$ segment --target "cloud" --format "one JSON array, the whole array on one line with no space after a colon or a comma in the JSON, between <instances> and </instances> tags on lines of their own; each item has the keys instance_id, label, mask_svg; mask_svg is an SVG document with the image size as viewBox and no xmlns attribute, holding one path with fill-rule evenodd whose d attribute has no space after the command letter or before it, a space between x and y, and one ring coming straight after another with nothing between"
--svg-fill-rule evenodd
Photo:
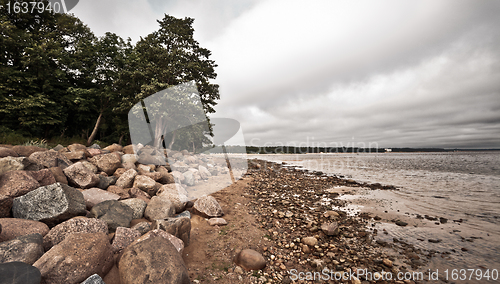
<instances>
[{"instance_id":1,"label":"cloud","mask_svg":"<svg viewBox=\"0 0 500 284\"><path fill-rule=\"evenodd\" d=\"M128 0L99 2L95 0L80 2L73 11L99 35L111 30L123 37L131 36L135 40L159 28L156 22L165 13L178 17L194 17L195 38L214 53L212 57L219 66L216 70L221 94L216 116L233 118L240 121L248 144L251 140L259 144L309 141L339 143L374 142L383 147L500 147L497 136L500 129L500 28L500 2L467 0L425 1L402 0L320 1L251 0L239 1L222 0L216 1L191 0L185 1Z\"/></svg>"}]
</instances>

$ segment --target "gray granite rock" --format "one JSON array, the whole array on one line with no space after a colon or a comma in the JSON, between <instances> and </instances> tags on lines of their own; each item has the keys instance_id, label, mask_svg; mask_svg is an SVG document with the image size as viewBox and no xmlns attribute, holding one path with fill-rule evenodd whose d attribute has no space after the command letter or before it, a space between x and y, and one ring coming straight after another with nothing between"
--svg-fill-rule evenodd
<instances>
[{"instance_id":1,"label":"gray granite rock","mask_svg":"<svg viewBox=\"0 0 500 284\"><path fill-rule=\"evenodd\" d=\"M63 171L67 178L70 184L79 188L85 189L93 187L99 183L99 177L90 170L82 163L78 162L64 169Z\"/></svg>"},{"instance_id":2,"label":"gray granite rock","mask_svg":"<svg viewBox=\"0 0 500 284\"><path fill-rule=\"evenodd\" d=\"M189 171L187 171L183 173L184 179L184 184L188 185L189 186L194 186L196 182L195 181L195 177L193 173L194 172L187 170Z\"/></svg>"},{"instance_id":3,"label":"gray granite rock","mask_svg":"<svg viewBox=\"0 0 500 284\"><path fill-rule=\"evenodd\" d=\"M144 217L151 221L159 219L163 219L169 217L175 216L175 207L171 201L168 198L159 196L153 196L147 206L144 212Z\"/></svg>"},{"instance_id":4,"label":"gray granite rock","mask_svg":"<svg viewBox=\"0 0 500 284\"><path fill-rule=\"evenodd\" d=\"M123 188L131 188L134 182L134 180L137 175L137 171L133 169L130 169L126 171L117 179L115 185Z\"/></svg>"},{"instance_id":5,"label":"gray granite rock","mask_svg":"<svg viewBox=\"0 0 500 284\"><path fill-rule=\"evenodd\" d=\"M14 198L12 210L14 218L19 218L40 221L45 223L50 226L79 215L86 215L84 198L82 193L76 189L64 184L56 183L51 185L40 187L20 197Z\"/></svg>"},{"instance_id":6,"label":"gray granite rock","mask_svg":"<svg viewBox=\"0 0 500 284\"><path fill-rule=\"evenodd\" d=\"M142 235L146 233L151 230L151 224L148 222L140 222L131 227L131 229L137 230Z\"/></svg>"},{"instance_id":7,"label":"gray granite rock","mask_svg":"<svg viewBox=\"0 0 500 284\"><path fill-rule=\"evenodd\" d=\"M35 233L37 234L31 234L18 237L9 241L4 242L0 243L0 263L14 262L17 261L23 262L31 265L43 255L44 251L42 243L43 242L43 238L41 234Z\"/></svg>"},{"instance_id":8,"label":"gray granite rock","mask_svg":"<svg viewBox=\"0 0 500 284\"><path fill-rule=\"evenodd\" d=\"M108 226L105 221L93 218L80 217L76 217L61 223L54 227L44 236L43 241L43 245L45 250L49 250L49 249L63 241L67 237L72 234L77 233L101 233L108 234Z\"/></svg>"},{"instance_id":9,"label":"gray granite rock","mask_svg":"<svg viewBox=\"0 0 500 284\"><path fill-rule=\"evenodd\" d=\"M134 219L138 219L143 218L145 209L146 209L147 204L144 200L136 198L128 198L130 199L121 200L120 202L125 204L129 206L133 210L133 214L132 218Z\"/></svg>"},{"instance_id":10,"label":"gray granite rock","mask_svg":"<svg viewBox=\"0 0 500 284\"><path fill-rule=\"evenodd\" d=\"M1 284L40 284L41 280L41 274L38 268L23 262L11 262L7 263L0 264L0 279L2 280Z\"/></svg>"},{"instance_id":11,"label":"gray granite rock","mask_svg":"<svg viewBox=\"0 0 500 284\"><path fill-rule=\"evenodd\" d=\"M92 157L89 161L94 165L101 171L105 172L108 176L112 175L116 169L122 166L121 161L120 155L116 153L111 153L109 154L105 154L99 155Z\"/></svg>"},{"instance_id":12,"label":"gray granite rock","mask_svg":"<svg viewBox=\"0 0 500 284\"><path fill-rule=\"evenodd\" d=\"M29 160L25 157L12 157L8 157L0 158L0 175L6 172L14 170L24 170L25 167L29 165Z\"/></svg>"},{"instance_id":13,"label":"gray granite rock","mask_svg":"<svg viewBox=\"0 0 500 284\"><path fill-rule=\"evenodd\" d=\"M200 216L208 218L213 217L220 217L224 215L223 211L221 207L214 197L210 196L205 196L196 200L194 204L193 208L197 214L202 215Z\"/></svg>"},{"instance_id":14,"label":"gray granite rock","mask_svg":"<svg viewBox=\"0 0 500 284\"><path fill-rule=\"evenodd\" d=\"M190 242L191 220L186 217L181 217L179 218L166 218L162 220L155 220L151 225L152 230L156 229L160 229L165 231L177 237L183 241L186 247Z\"/></svg>"},{"instance_id":15,"label":"gray granite rock","mask_svg":"<svg viewBox=\"0 0 500 284\"><path fill-rule=\"evenodd\" d=\"M137 175L134 180L133 187L138 188L147 193L151 196L155 195L159 188L159 187L155 181L151 178L147 176L143 175Z\"/></svg>"},{"instance_id":16,"label":"gray granite rock","mask_svg":"<svg viewBox=\"0 0 500 284\"><path fill-rule=\"evenodd\" d=\"M80 283L82 284L106 284L102 278L97 274L93 274L84 281Z\"/></svg>"},{"instance_id":17,"label":"gray granite rock","mask_svg":"<svg viewBox=\"0 0 500 284\"><path fill-rule=\"evenodd\" d=\"M100 203L94 206L90 211L91 217L97 218L104 221L108 224L108 228L110 232L114 232L118 227L130 227L130 223L134 214L133 209L128 206L127 205L115 200L108 200Z\"/></svg>"},{"instance_id":18,"label":"gray granite rock","mask_svg":"<svg viewBox=\"0 0 500 284\"><path fill-rule=\"evenodd\" d=\"M105 190L111 185L114 185L116 182L118 178L114 176L108 176L98 175L99 179L99 181L97 185L98 188Z\"/></svg>"},{"instance_id":19,"label":"gray granite rock","mask_svg":"<svg viewBox=\"0 0 500 284\"><path fill-rule=\"evenodd\" d=\"M171 201L174 205L175 207L176 213L182 212L185 208L185 203L188 201L187 192L180 184L171 183L171 184L162 185L158 191L157 191L156 195L165 197Z\"/></svg>"}]
</instances>

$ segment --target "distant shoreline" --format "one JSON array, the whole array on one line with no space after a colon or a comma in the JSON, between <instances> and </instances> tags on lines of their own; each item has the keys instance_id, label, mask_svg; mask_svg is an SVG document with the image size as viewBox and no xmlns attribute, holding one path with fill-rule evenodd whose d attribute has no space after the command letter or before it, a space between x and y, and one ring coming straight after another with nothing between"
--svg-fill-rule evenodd
<instances>
[{"instance_id":1,"label":"distant shoreline","mask_svg":"<svg viewBox=\"0 0 500 284\"><path fill-rule=\"evenodd\" d=\"M340 147L304 147L282 146L267 146L263 147L253 146L236 146L226 145L226 153L253 154L351 154L355 153L359 154L364 153L435 153L462 152L475 152L496 151L500 151L500 148L476 149L462 149L456 148L452 149L442 148L410 148L406 147L402 148L376 148ZM217 150L213 149L208 151L215 154L223 152L219 149Z\"/></svg>"}]
</instances>

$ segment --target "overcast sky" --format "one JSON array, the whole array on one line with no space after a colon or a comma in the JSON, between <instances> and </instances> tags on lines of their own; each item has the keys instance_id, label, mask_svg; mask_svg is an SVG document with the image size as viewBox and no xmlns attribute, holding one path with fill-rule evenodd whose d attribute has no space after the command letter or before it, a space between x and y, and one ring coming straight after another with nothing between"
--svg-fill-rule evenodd
<instances>
[{"instance_id":1,"label":"overcast sky","mask_svg":"<svg viewBox=\"0 0 500 284\"><path fill-rule=\"evenodd\" d=\"M165 13L177 17L194 17L195 38L201 46L210 49L218 66L216 83L220 85L221 97L214 116L232 118L240 121L247 145L281 144L314 146L321 142L334 146L361 146L370 144L386 147L500 148L500 1L480 0L421 1L411 0L322 1L188 0L171 1L159 0L84 0L71 11L100 36L109 31L134 41L158 29L157 19L161 19Z\"/></svg>"}]
</instances>

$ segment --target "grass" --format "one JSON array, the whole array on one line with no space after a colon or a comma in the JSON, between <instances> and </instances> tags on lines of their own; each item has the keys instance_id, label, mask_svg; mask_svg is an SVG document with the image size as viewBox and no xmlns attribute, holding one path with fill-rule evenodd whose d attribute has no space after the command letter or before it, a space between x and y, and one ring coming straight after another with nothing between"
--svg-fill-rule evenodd
<instances>
[{"instance_id":1,"label":"grass","mask_svg":"<svg viewBox=\"0 0 500 284\"><path fill-rule=\"evenodd\" d=\"M212 269L215 270L219 270L223 271L228 272L231 265L231 264L226 262L218 263L220 262L216 262L212 263Z\"/></svg>"},{"instance_id":2,"label":"grass","mask_svg":"<svg viewBox=\"0 0 500 284\"><path fill-rule=\"evenodd\" d=\"M221 230L220 228L219 234L222 235L227 235L228 232L227 232L229 228L230 227L227 226L223 227Z\"/></svg>"},{"instance_id":3,"label":"grass","mask_svg":"<svg viewBox=\"0 0 500 284\"><path fill-rule=\"evenodd\" d=\"M39 140L40 139L34 139L36 140L31 140L24 143L23 146L34 146L42 148L49 148L48 143L47 145L47 140L43 139Z\"/></svg>"},{"instance_id":4,"label":"grass","mask_svg":"<svg viewBox=\"0 0 500 284\"><path fill-rule=\"evenodd\" d=\"M55 136L49 139L45 139L34 137L27 136L21 132L12 130L6 127L0 126L0 144L14 145L35 146L45 148L52 148L60 144L66 146L76 143L86 145L87 140L78 136L70 137L65 137ZM111 144L99 140L95 140L92 142L103 148Z\"/></svg>"}]
</instances>

